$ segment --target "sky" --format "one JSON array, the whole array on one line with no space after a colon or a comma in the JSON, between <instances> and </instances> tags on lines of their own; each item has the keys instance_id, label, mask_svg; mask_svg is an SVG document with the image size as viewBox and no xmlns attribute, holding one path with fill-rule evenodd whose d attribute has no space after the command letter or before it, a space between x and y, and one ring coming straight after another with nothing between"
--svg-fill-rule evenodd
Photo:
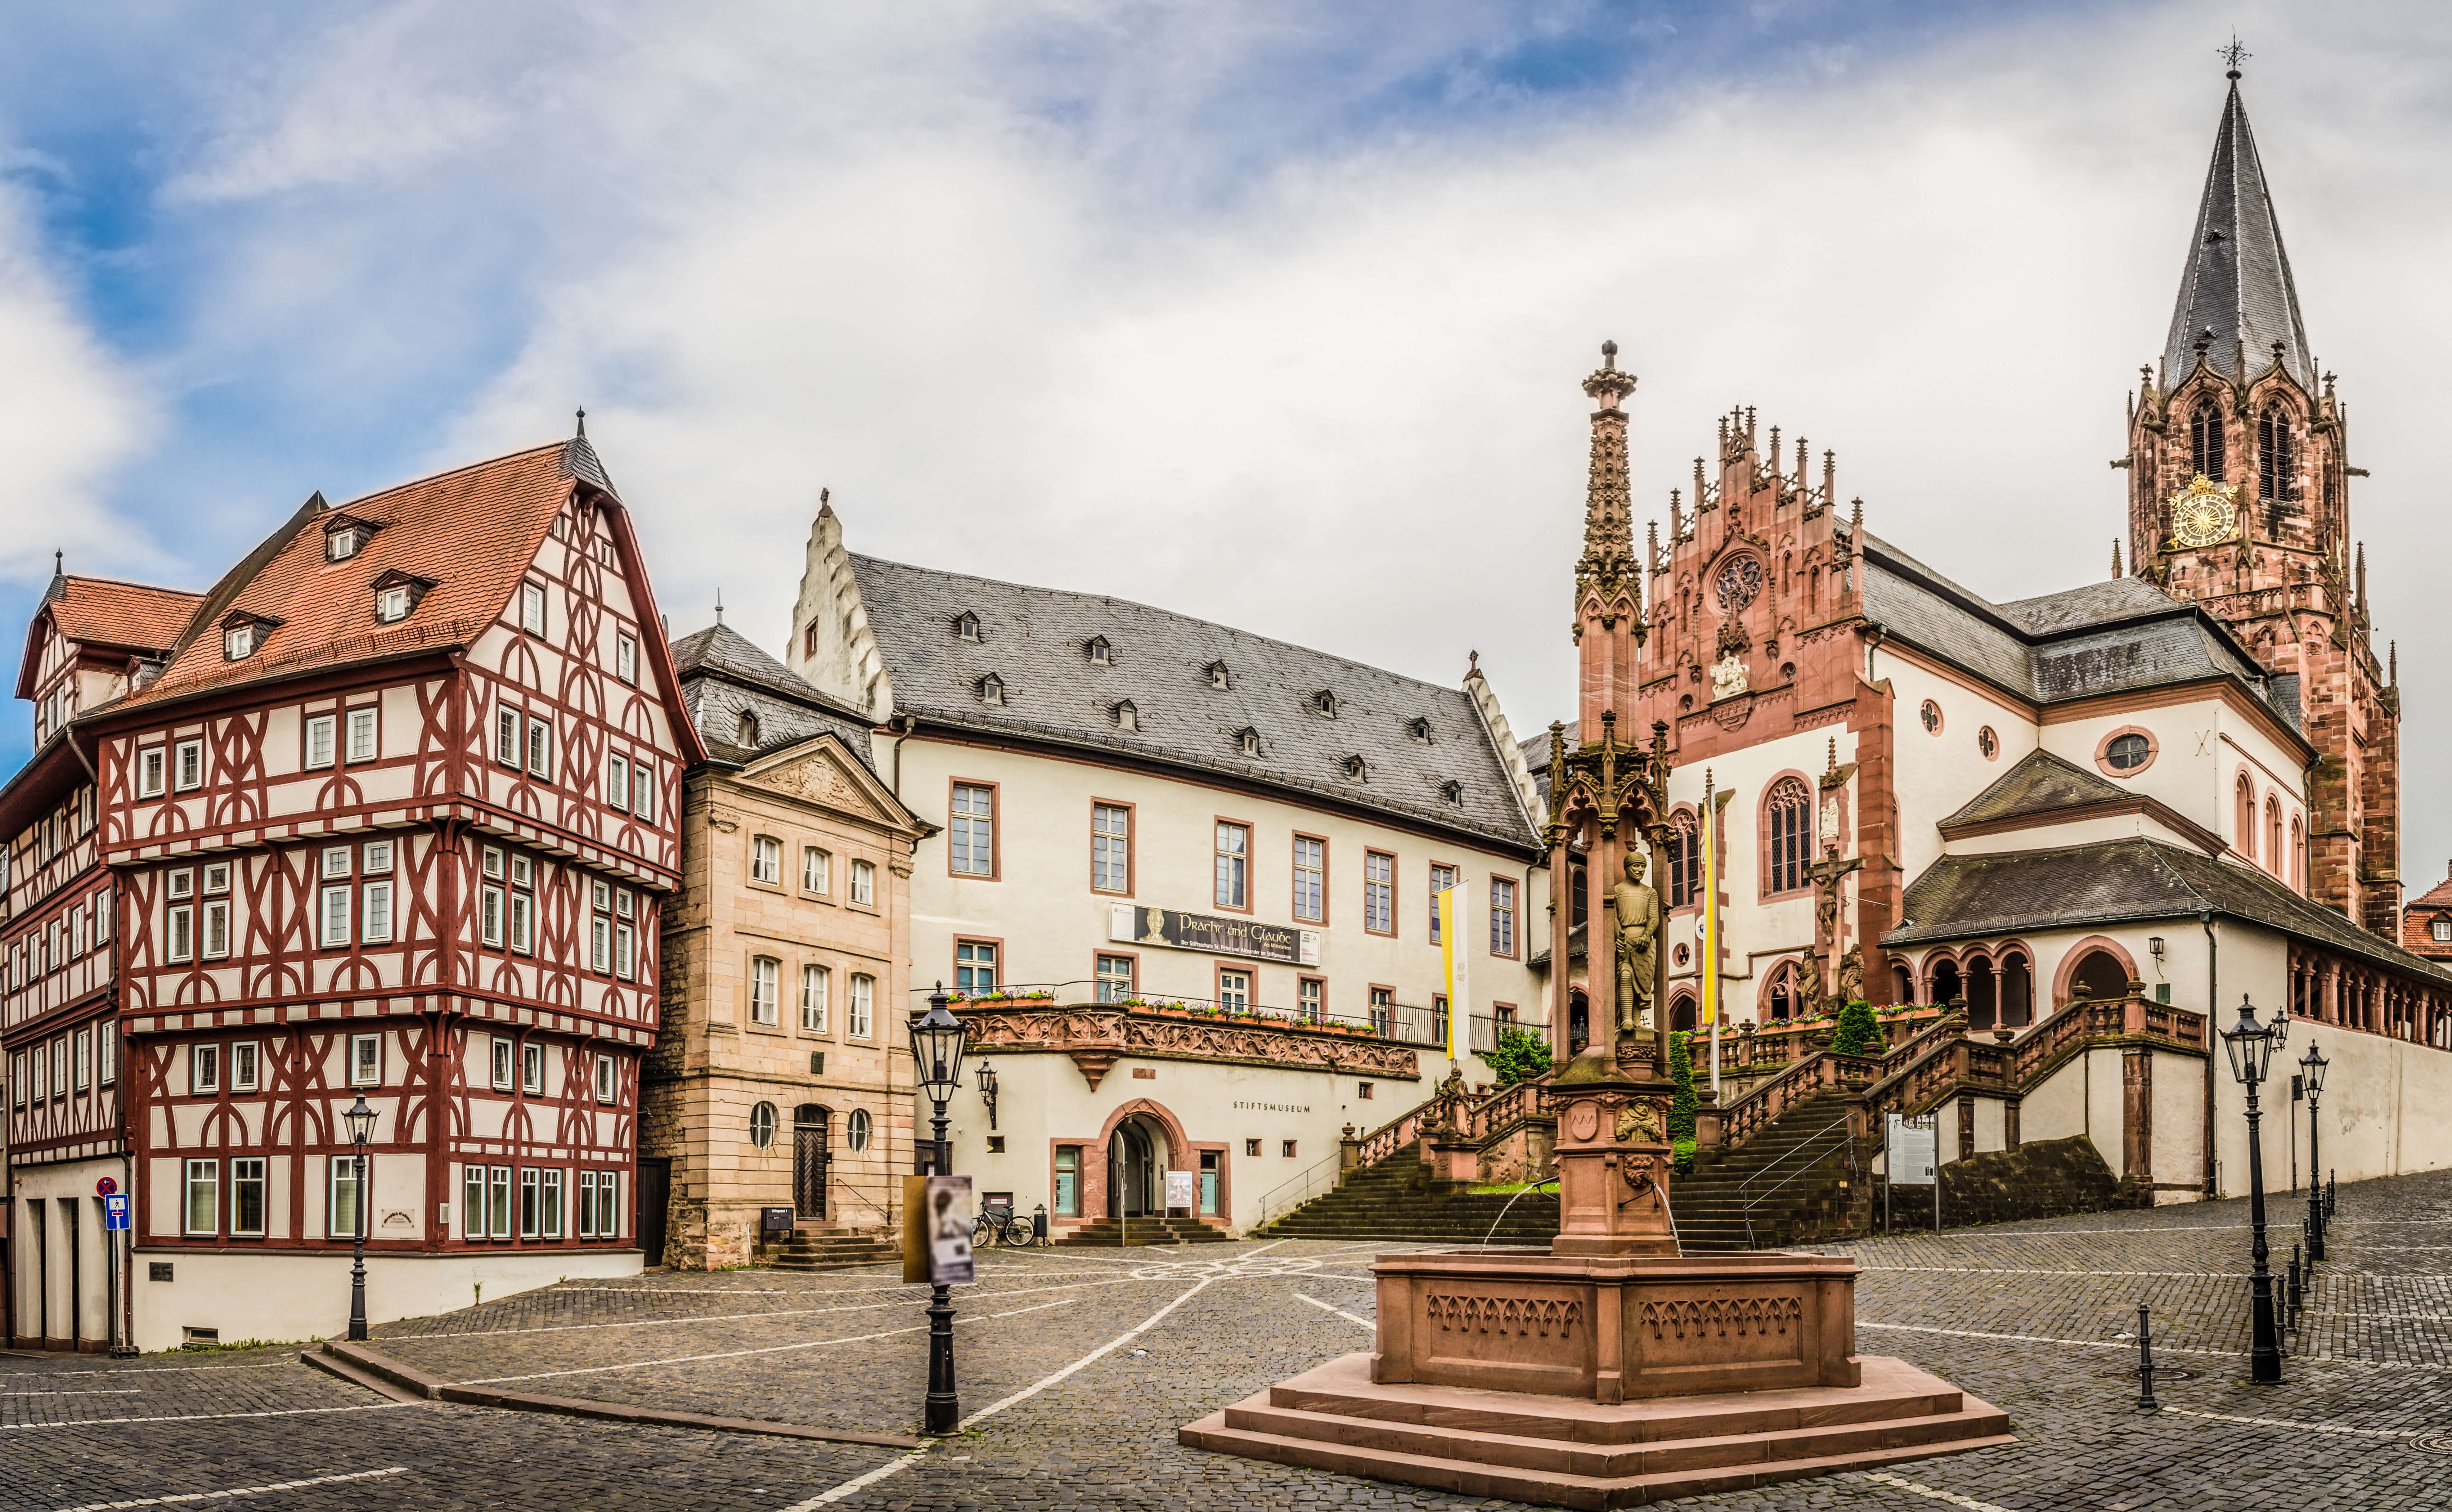
<instances>
[{"instance_id":1,"label":"sky","mask_svg":"<svg viewBox=\"0 0 2452 1512\"><path fill-rule=\"evenodd\" d=\"M1454 685L1475 650L1519 732L1572 713L1571 609L1590 407L1577 387L1608 337L1641 383L1629 404L1637 509L1657 516L1732 404L1831 450L1870 527L1980 592L2015 599L2102 578L2121 525L2124 395L2161 348L2224 92L2218 48L2236 30L2249 49L2244 85L2318 359L2342 376L2380 637L2401 642L2406 890L2424 891L2452 849L2452 795L2423 781L2452 741L2452 644L2422 621L2452 526L2422 501L2426 439L2452 400L2452 303L2442 295L2452 124L2452 7L2254 4L1633 3L64 3L0 9L0 619L22 626L61 550L72 570L204 587L314 490L335 500L568 433L576 408L636 518L658 596L678 635L714 616L780 651L820 488L828 488L856 551L1143 600ZM0 762L23 758L31 719L0 728Z\"/></svg>"}]
</instances>

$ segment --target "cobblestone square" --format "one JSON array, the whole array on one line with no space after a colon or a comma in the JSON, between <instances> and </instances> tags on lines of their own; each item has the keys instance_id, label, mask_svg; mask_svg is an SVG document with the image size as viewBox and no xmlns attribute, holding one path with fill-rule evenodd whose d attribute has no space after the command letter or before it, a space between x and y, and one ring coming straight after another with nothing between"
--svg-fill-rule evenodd
<instances>
[{"instance_id":1,"label":"cobblestone square","mask_svg":"<svg viewBox=\"0 0 2452 1512\"><path fill-rule=\"evenodd\" d=\"M1370 1346L1372 1246L1294 1242L1177 1249L986 1251L979 1284L959 1290L958 1356L966 1430L919 1452L384 1399L299 1364L296 1350L107 1359L0 1358L0 1508L83 1509L227 1500L270 1507L840 1508L1504 1506L1179 1448L1177 1427L1333 1356ZM2245 1385L2247 1231L2242 1200L1877 1240L1842 1247L1859 1259L1859 1350L1906 1358L2007 1410L2022 1442L2002 1448L1670 1504L1701 1508L2415 1508L2446 1505L2452 1445L2446 1343L2452 1343L2452 1173L2348 1186L2278 1389ZM915 1432L926 1376L925 1293L881 1266L807 1276L757 1270L575 1283L377 1329L377 1349L455 1383L871 1433ZM2137 1413L2130 1330L2141 1300L2154 1309L2161 1414ZM2278 1193L2270 1208L2283 1260L2303 1208Z\"/></svg>"}]
</instances>

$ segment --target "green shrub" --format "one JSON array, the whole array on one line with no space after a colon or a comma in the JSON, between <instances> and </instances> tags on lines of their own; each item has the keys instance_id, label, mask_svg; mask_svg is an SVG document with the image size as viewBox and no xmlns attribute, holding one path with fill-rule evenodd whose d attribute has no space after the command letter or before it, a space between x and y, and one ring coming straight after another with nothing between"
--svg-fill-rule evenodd
<instances>
[{"instance_id":1,"label":"green shrub","mask_svg":"<svg viewBox=\"0 0 2452 1512\"><path fill-rule=\"evenodd\" d=\"M1535 1078L1547 1072L1552 1064L1551 1046L1544 1037L1527 1028L1508 1027L1500 1030L1494 1049L1484 1058L1494 1073L1499 1084L1506 1085Z\"/></svg>"},{"instance_id":2,"label":"green shrub","mask_svg":"<svg viewBox=\"0 0 2452 1512\"><path fill-rule=\"evenodd\" d=\"M1870 1005L1862 999L1849 1002L1839 1015L1832 1044L1833 1051L1842 1054L1860 1055L1883 1053L1886 1048L1878 1020Z\"/></svg>"},{"instance_id":3,"label":"green shrub","mask_svg":"<svg viewBox=\"0 0 2452 1512\"><path fill-rule=\"evenodd\" d=\"M1693 1070L1687 1031L1676 1031L1671 1035L1670 1068L1674 1093L1669 1117L1669 1131L1672 1141L1683 1140L1691 1144L1695 1134L1698 1103L1693 1084Z\"/></svg>"}]
</instances>

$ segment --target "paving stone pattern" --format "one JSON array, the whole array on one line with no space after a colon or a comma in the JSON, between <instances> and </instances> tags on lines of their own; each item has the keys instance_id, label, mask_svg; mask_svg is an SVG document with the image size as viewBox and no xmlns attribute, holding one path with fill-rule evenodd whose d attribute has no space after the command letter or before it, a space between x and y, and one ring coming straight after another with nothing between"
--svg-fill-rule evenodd
<instances>
[{"instance_id":1,"label":"paving stone pattern","mask_svg":"<svg viewBox=\"0 0 2452 1512\"><path fill-rule=\"evenodd\" d=\"M979 1285L959 1289L958 1360L970 1431L912 1457L885 1449L422 1403L393 1404L297 1363L294 1351L146 1357L143 1361L0 1357L0 1508L59 1511L357 1475L221 1501L268 1508L1272 1508L1508 1506L1179 1448L1176 1427L1369 1340L1370 1258L1392 1247L1296 1241L1177 1250L983 1252ZM2245 1386L2247 1234L2244 1201L2074 1217L1835 1245L1861 1261L1859 1348L1906 1358L2006 1408L2024 1442L1999 1449L1670 1504L1710 1509L1976 1509L2422 1508L2452 1502L2452 1173L2348 1186L2280 1389ZM880 1432L912 1432L925 1385L925 1292L880 1266L810 1276L763 1270L583 1282L378 1328L377 1347L445 1378L544 1394ZM2189 1376L2157 1383L2165 1413L2138 1415L2129 1330L2141 1298L2155 1309L2158 1363ZM2269 1213L2284 1260L2304 1204L2277 1195ZM825 1504L812 1501L879 1470L886 1473Z\"/></svg>"}]
</instances>

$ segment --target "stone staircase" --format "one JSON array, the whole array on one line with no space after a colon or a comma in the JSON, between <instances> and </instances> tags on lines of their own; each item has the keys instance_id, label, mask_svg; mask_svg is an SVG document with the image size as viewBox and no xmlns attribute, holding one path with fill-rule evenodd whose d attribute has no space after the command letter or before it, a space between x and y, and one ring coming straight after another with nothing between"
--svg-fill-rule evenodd
<instances>
[{"instance_id":1,"label":"stone staircase","mask_svg":"<svg viewBox=\"0 0 2452 1512\"><path fill-rule=\"evenodd\" d=\"M1137 1216L1128 1221L1110 1218L1080 1227L1054 1242L1060 1245L1082 1247L1107 1247L1182 1244L1230 1242L1231 1237L1224 1228L1196 1220Z\"/></svg>"},{"instance_id":2,"label":"stone staircase","mask_svg":"<svg viewBox=\"0 0 2452 1512\"><path fill-rule=\"evenodd\" d=\"M900 1257L898 1243L883 1230L796 1230L788 1244L766 1250L763 1263L780 1271L822 1271L896 1261Z\"/></svg>"},{"instance_id":3,"label":"stone staircase","mask_svg":"<svg viewBox=\"0 0 2452 1512\"><path fill-rule=\"evenodd\" d=\"M1831 1086L1790 1104L1740 1146L1709 1148L1698 1152L1693 1172L1671 1182L1671 1204L1682 1249L1691 1253L1779 1248L1844 1216L1850 1149L1844 1128L1850 1093ZM1755 1201L1750 1243L1746 1203Z\"/></svg>"},{"instance_id":4,"label":"stone staircase","mask_svg":"<svg viewBox=\"0 0 2452 1512\"><path fill-rule=\"evenodd\" d=\"M1558 1201L1553 1188L1517 1193L1470 1193L1433 1179L1418 1140L1398 1147L1377 1163L1350 1171L1342 1185L1290 1211L1253 1232L1254 1238L1415 1242L1534 1246L1546 1246L1559 1230Z\"/></svg>"}]
</instances>

